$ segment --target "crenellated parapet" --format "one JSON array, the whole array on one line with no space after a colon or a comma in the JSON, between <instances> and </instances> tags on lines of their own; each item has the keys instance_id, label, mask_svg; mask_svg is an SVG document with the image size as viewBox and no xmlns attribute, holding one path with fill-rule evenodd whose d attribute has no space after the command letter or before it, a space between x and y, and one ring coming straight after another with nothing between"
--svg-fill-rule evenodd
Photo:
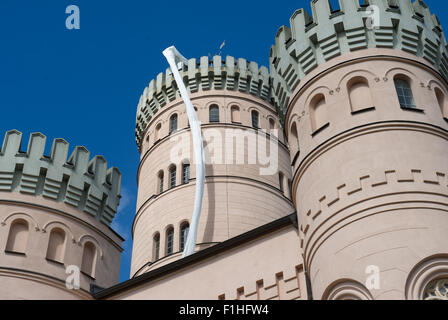
<instances>
[{"instance_id":1,"label":"crenellated parapet","mask_svg":"<svg viewBox=\"0 0 448 320\"><path fill-rule=\"evenodd\" d=\"M84 147L77 146L68 159L69 144L63 139L54 139L50 156L44 155L46 136L40 133L31 134L26 152L21 152L22 132L13 130L6 133L0 153L0 191L20 192L26 194L40 196L57 201L66 203L93 216L105 224L110 225L117 211L120 200L121 174L117 167L107 169L107 163L103 156L96 156L90 160L90 152Z\"/></svg>"},{"instance_id":2,"label":"crenellated parapet","mask_svg":"<svg viewBox=\"0 0 448 320\"><path fill-rule=\"evenodd\" d=\"M430 12L425 3L420 0L366 0L362 6L359 0L340 0L340 10L332 10L328 0L313 0L311 4L312 10L312 17L303 9L297 10L290 19L290 27L284 26L280 28L276 36L275 45L271 48L270 59L270 72L273 79L273 101L280 113L285 114L291 95L302 79L316 67L335 57L357 50L369 48L391 48L405 51L424 58L438 70L444 78L448 80L448 60L447 43L438 18Z\"/></svg>"},{"instance_id":3,"label":"crenellated parapet","mask_svg":"<svg viewBox=\"0 0 448 320\"><path fill-rule=\"evenodd\" d=\"M217 90L226 90L246 92L269 102L271 97L269 73L266 67L259 67L257 63L248 61L241 58L239 60L228 55L224 61L221 56L214 56L212 60L207 57L202 57L198 60L193 58L188 61L188 66L184 66L182 74L187 90L191 93L202 91ZM167 69L165 73L160 73L157 78L151 81L144 91L138 103L136 125L136 142L140 149L144 133L148 124L156 113L170 102L180 97L180 93L170 69Z\"/></svg>"}]
</instances>

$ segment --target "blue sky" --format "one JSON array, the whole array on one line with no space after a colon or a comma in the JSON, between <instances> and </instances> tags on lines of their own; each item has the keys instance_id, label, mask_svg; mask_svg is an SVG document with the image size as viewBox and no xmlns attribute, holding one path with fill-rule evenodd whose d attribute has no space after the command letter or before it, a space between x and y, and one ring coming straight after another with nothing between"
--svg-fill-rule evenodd
<instances>
[{"instance_id":1,"label":"blue sky","mask_svg":"<svg viewBox=\"0 0 448 320\"><path fill-rule=\"evenodd\" d=\"M137 189L136 178L139 156L134 139L136 107L141 93L150 80L168 67L161 51L171 45L175 45L187 58L215 54L222 42L227 41L222 54L240 57L268 66L269 52L279 26L289 23L289 19L295 10L303 7L309 9L310 0L242 1L231 0L223 1L159 1L137 0L120 1L114 0L0 0L0 104L1 108L0 135L11 129L17 129L23 132L26 140L31 132L43 132L47 137L47 142L60 137L69 141L72 150L77 145L83 145L94 155L104 155L110 166L117 166L123 174L122 186L123 200L113 226L125 239L120 276L120 281L128 280L132 247L131 225L134 216ZM66 30L66 7L73 4L80 8L81 30ZM426 0L433 12L441 12L448 7L445 0ZM446 15L438 14L443 26L448 24Z\"/></svg>"}]
</instances>

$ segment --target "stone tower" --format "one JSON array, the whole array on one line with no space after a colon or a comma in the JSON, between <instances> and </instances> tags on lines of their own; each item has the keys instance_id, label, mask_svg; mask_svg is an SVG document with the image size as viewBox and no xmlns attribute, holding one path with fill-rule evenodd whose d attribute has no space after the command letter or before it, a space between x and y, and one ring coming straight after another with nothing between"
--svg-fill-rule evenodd
<instances>
[{"instance_id":1,"label":"stone tower","mask_svg":"<svg viewBox=\"0 0 448 320\"><path fill-rule=\"evenodd\" d=\"M50 155L44 155L46 137L40 133L31 134L26 152L21 149L22 135L19 131L7 131L0 154L0 299L91 299L90 290L92 285L106 288L118 283L122 238L110 228L120 200L121 173L115 168L107 169L107 163L103 157L97 156L90 160L90 152L83 147L76 147L67 161L69 146L64 139L55 139L52 145ZM69 290L66 286L67 276L79 274L80 290Z\"/></svg>"},{"instance_id":2,"label":"stone tower","mask_svg":"<svg viewBox=\"0 0 448 320\"><path fill-rule=\"evenodd\" d=\"M189 60L183 71L183 78L202 126L207 158L205 190L197 240L197 251L232 238L294 212L289 191L291 172L289 152L284 140L283 131L275 109L270 102L271 95L268 69L243 59L215 56L210 61L208 57ZM138 106L136 132L136 141L141 154L141 160L138 172L138 190L137 211L132 229L134 240L131 271L131 278L174 261L180 258L192 215L195 190L195 166L192 159L192 146L188 120L183 102L171 73L167 70L156 77L144 91ZM263 144L263 136L270 142L266 148L273 152L270 163L260 160L259 153ZM178 144L183 142L187 151L182 157L177 157Z\"/></svg>"},{"instance_id":3,"label":"stone tower","mask_svg":"<svg viewBox=\"0 0 448 320\"><path fill-rule=\"evenodd\" d=\"M448 201L447 197L448 167L447 44L437 17L431 13L423 1L398 0L339 0L340 8L332 8L327 0L312 0L312 16L302 9L296 11L290 20L291 27L280 27L270 57L274 101L284 120L291 153L293 178L292 198L298 212L301 245L314 299L421 299L427 296L440 278L448 278Z\"/></svg>"}]
</instances>

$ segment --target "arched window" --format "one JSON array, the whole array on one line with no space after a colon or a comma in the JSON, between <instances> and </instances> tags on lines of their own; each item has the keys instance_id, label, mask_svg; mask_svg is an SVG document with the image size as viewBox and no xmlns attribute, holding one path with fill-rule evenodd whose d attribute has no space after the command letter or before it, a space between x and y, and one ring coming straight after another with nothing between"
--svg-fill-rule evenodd
<instances>
[{"instance_id":1,"label":"arched window","mask_svg":"<svg viewBox=\"0 0 448 320\"><path fill-rule=\"evenodd\" d=\"M325 96L322 94L318 94L311 100L310 109L312 121L312 126L313 132L315 132L320 129L324 126L328 124L328 118L326 104Z\"/></svg>"},{"instance_id":2,"label":"arched window","mask_svg":"<svg viewBox=\"0 0 448 320\"><path fill-rule=\"evenodd\" d=\"M166 235L166 255L170 255L173 254L174 250L174 229L171 227L167 230Z\"/></svg>"},{"instance_id":3,"label":"arched window","mask_svg":"<svg viewBox=\"0 0 448 320\"><path fill-rule=\"evenodd\" d=\"M49 238L49 243L48 245L46 258L49 260L54 261L61 263L65 262L64 261L65 250L66 236L65 231L59 228L56 228L51 231Z\"/></svg>"},{"instance_id":4,"label":"arched window","mask_svg":"<svg viewBox=\"0 0 448 320\"><path fill-rule=\"evenodd\" d=\"M190 164L186 163L187 164L183 164L182 175L182 180L183 184L188 184L190 180Z\"/></svg>"},{"instance_id":5,"label":"arched window","mask_svg":"<svg viewBox=\"0 0 448 320\"><path fill-rule=\"evenodd\" d=\"M410 83L410 80L404 77L396 77L394 80L396 90L401 108L416 108L416 106L412 90Z\"/></svg>"},{"instance_id":6,"label":"arched window","mask_svg":"<svg viewBox=\"0 0 448 320\"><path fill-rule=\"evenodd\" d=\"M271 118L269 120L269 124L270 130L274 130L275 128L275 120Z\"/></svg>"},{"instance_id":7,"label":"arched window","mask_svg":"<svg viewBox=\"0 0 448 320\"><path fill-rule=\"evenodd\" d=\"M290 140L289 142L291 146L293 152L299 152L300 149L298 135L296 122L294 122L291 127L291 131Z\"/></svg>"},{"instance_id":8,"label":"arched window","mask_svg":"<svg viewBox=\"0 0 448 320\"><path fill-rule=\"evenodd\" d=\"M330 285L325 291L322 300L374 300L369 290L362 284L352 280L348 279L344 279L338 281Z\"/></svg>"},{"instance_id":9,"label":"arched window","mask_svg":"<svg viewBox=\"0 0 448 320\"><path fill-rule=\"evenodd\" d=\"M173 114L170 118L170 134L174 133L178 128L178 116L177 114Z\"/></svg>"},{"instance_id":10,"label":"arched window","mask_svg":"<svg viewBox=\"0 0 448 320\"><path fill-rule=\"evenodd\" d=\"M153 241L153 261L155 261L159 260L160 256L160 234L158 233L154 236Z\"/></svg>"},{"instance_id":11,"label":"arched window","mask_svg":"<svg viewBox=\"0 0 448 320\"><path fill-rule=\"evenodd\" d=\"M448 116L446 98L444 94L440 89L436 87L435 90L436 97L443 116L443 117L448 118Z\"/></svg>"},{"instance_id":12,"label":"arched window","mask_svg":"<svg viewBox=\"0 0 448 320\"><path fill-rule=\"evenodd\" d=\"M240 108L237 106L232 106L231 109L231 121L234 123L241 123L240 112Z\"/></svg>"},{"instance_id":13,"label":"arched window","mask_svg":"<svg viewBox=\"0 0 448 320\"><path fill-rule=\"evenodd\" d=\"M185 247L185 245L187 241L189 230L189 223L184 223L181 225L180 236L180 250L183 251Z\"/></svg>"},{"instance_id":14,"label":"arched window","mask_svg":"<svg viewBox=\"0 0 448 320\"><path fill-rule=\"evenodd\" d=\"M448 278L444 278L446 279L441 279L433 280L433 281L429 283L425 289L423 299L426 300L448 300Z\"/></svg>"},{"instance_id":15,"label":"arched window","mask_svg":"<svg viewBox=\"0 0 448 320\"><path fill-rule=\"evenodd\" d=\"M164 172L162 171L160 171L158 175L158 190L160 194L163 193L164 189Z\"/></svg>"},{"instance_id":16,"label":"arched window","mask_svg":"<svg viewBox=\"0 0 448 320\"><path fill-rule=\"evenodd\" d=\"M361 110L367 109L373 107L371 92L367 79L360 77L356 77L348 82L348 89L351 107L351 111L354 113Z\"/></svg>"},{"instance_id":17,"label":"arched window","mask_svg":"<svg viewBox=\"0 0 448 320\"><path fill-rule=\"evenodd\" d=\"M218 123L220 121L219 116L219 107L216 105L212 105L209 110L209 122L212 123Z\"/></svg>"},{"instance_id":18,"label":"arched window","mask_svg":"<svg viewBox=\"0 0 448 320\"><path fill-rule=\"evenodd\" d=\"M93 278L95 275L96 256L97 252L96 247L92 242L85 242L84 247L82 261L81 271L86 274Z\"/></svg>"},{"instance_id":19,"label":"arched window","mask_svg":"<svg viewBox=\"0 0 448 320\"><path fill-rule=\"evenodd\" d=\"M279 172L279 188L282 193L284 193L284 176L282 172Z\"/></svg>"},{"instance_id":20,"label":"arched window","mask_svg":"<svg viewBox=\"0 0 448 320\"><path fill-rule=\"evenodd\" d=\"M258 129L259 127L259 113L257 111L253 110L251 113L252 125L253 128Z\"/></svg>"},{"instance_id":21,"label":"arched window","mask_svg":"<svg viewBox=\"0 0 448 320\"><path fill-rule=\"evenodd\" d=\"M25 254L27 246L29 230L28 222L24 220L20 219L14 221L11 225L9 233L6 247L6 251L8 252Z\"/></svg>"},{"instance_id":22,"label":"arched window","mask_svg":"<svg viewBox=\"0 0 448 320\"><path fill-rule=\"evenodd\" d=\"M156 126L155 133L155 142L159 140L160 138L161 127L162 127L161 123L160 123Z\"/></svg>"},{"instance_id":23,"label":"arched window","mask_svg":"<svg viewBox=\"0 0 448 320\"><path fill-rule=\"evenodd\" d=\"M174 165L172 165L169 170L169 180L170 188L174 188L176 185L176 177L177 173L176 166Z\"/></svg>"}]
</instances>

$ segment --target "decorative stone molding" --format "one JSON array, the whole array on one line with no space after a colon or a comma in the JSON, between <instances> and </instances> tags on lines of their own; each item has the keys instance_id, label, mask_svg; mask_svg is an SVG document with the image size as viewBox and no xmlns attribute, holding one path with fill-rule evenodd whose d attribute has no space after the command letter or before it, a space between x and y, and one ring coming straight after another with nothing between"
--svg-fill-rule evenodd
<instances>
[{"instance_id":1,"label":"decorative stone molding","mask_svg":"<svg viewBox=\"0 0 448 320\"><path fill-rule=\"evenodd\" d=\"M406 284L405 292L407 300L421 300L425 299L430 300L447 300L448 298L447 282L448 276L448 254L439 254L425 259L418 263L409 274Z\"/></svg>"},{"instance_id":2,"label":"decorative stone molding","mask_svg":"<svg viewBox=\"0 0 448 320\"><path fill-rule=\"evenodd\" d=\"M372 296L365 286L355 281L351 280L340 280L335 283L329 286L329 287L325 292L321 300L373 300Z\"/></svg>"},{"instance_id":3,"label":"decorative stone molding","mask_svg":"<svg viewBox=\"0 0 448 320\"><path fill-rule=\"evenodd\" d=\"M301 281L301 274L303 274L303 266L301 265L277 273L271 277L254 281L248 281L242 286L234 291L219 295L218 299L221 300L300 300L304 295L301 291L301 286L305 287L305 284L300 283Z\"/></svg>"},{"instance_id":4,"label":"decorative stone molding","mask_svg":"<svg viewBox=\"0 0 448 320\"><path fill-rule=\"evenodd\" d=\"M448 278L444 278L446 279L439 279L435 280L428 284L425 290L424 295L424 300L448 300Z\"/></svg>"},{"instance_id":5,"label":"decorative stone molding","mask_svg":"<svg viewBox=\"0 0 448 320\"><path fill-rule=\"evenodd\" d=\"M214 56L212 60L207 57L201 57L198 62L194 58L189 60L188 66L183 67L183 76L184 82L189 92L193 93L201 91L218 90L223 90L238 91L248 93L270 102L271 94L269 73L266 67L258 67L258 64L254 62L249 62L241 58L238 60L228 55L224 61L221 56ZM169 68L165 73L160 73L155 80L151 81L140 98L137 109L136 128L136 141L140 150L145 131L149 123L158 110L164 107L169 103L180 97L179 90Z\"/></svg>"},{"instance_id":6,"label":"decorative stone molding","mask_svg":"<svg viewBox=\"0 0 448 320\"><path fill-rule=\"evenodd\" d=\"M7 192L18 192L30 195L42 196L59 202L63 202L89 214L107 225L111 223L117 211L120 199L121 175L120 171L115 167L108 169L106 160L101 156L96 156L90 161L90 152L83 147L77 146L67 161L69 144L64 139L54 139L49 157L44 155L46 136L40 133L31 134L26 152L21 152L22 133L14 129L6 133L0 153L0 191Z\"/></svg>"},{"instance_id":7,"label":"decorative stone molding","mask_svg":"<svg viewBox=\"0 0 448 320\"><path fill-rule=\"evenodd\" d=\"M282 26L276 35L275 44L271 49L270 58L270 70L273 88L272 99L280 114L285 114L291 95L302 79L318 66L335 57L357 50L369 48L390 48L405 51L424 58L430 63L448 80L448 58L447 43L438 18L430 13L428 8L423 1L402 0L392 5L391 1L379 0L369 0L369 4L379 10L379 28L368 29L364 22L371 12L365 9L368 5L359 6L359 0L340 0L341 10L338 14L333 14L328 0L313 0L311 4L312 10L312 17L303 9L297 10L290 19L291 27Z\"/></svg>"},{"instance_id":8,"label":"decorative stone molding","mask_svg":"<svg viewBox=\"0 0 448 320\"><path fill-rule=\"evenodd\" d=\"M316 219L323 214L326 209L332 207L343 198L345 199L350 196L361 192L366 188L373 188L393 183L420 183L432 185L438 185L443 188L445 193L448 186L448 175L439 171L431 172L424 172L418 169L407 170L403 169L397 170L382 170L370 173L349 181L336 187L333 192L323 195L315 202L315 206L301 213L300 216L306 218L301 220L300 231L305 237L311 226Z\"/></svg>"}]
</instances>

